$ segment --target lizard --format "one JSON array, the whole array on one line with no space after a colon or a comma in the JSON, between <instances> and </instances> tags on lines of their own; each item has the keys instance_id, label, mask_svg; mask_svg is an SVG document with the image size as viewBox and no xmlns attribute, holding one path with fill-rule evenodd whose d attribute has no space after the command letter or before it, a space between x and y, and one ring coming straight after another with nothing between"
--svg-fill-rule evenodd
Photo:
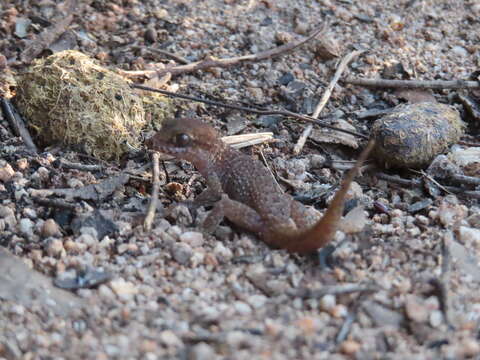
<instances>
[{"instance_id":1,"label":"lizard","mask_svg":"<svg viewBox=\"0 0 480 360\"><path fill-rule=\"evenodd\" d=\"M258 160L224 143L215 129L198 118L193 117L177 119L172 118L165 121L160 131L145 141L146 148L161 152L192 163L206 180L207 188L193 202L198 205L205 205L216 202L202 225L205 231L212 232L218 226L224 217L237 226L253 233L269 245L276 248L281 248L293 253L309 253L326 245L333 239L337 230L343 213L345 197L351 183L374 145L371 140L365 148L354 166L346 175L323 217L319 219L318 211L311 207L307 207L279 188L268 169Z\"/></svg>"}]
</instances>

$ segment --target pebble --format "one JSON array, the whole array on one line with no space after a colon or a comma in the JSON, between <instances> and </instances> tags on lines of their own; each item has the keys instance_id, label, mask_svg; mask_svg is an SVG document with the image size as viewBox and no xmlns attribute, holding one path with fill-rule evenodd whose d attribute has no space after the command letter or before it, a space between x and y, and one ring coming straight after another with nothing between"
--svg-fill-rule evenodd
<instances>
[{"instance_id":1,"label":"pebble","mask_svg":"<svg viewBox=\"0 0 480 360\"><path fill-rule=\"evenodd\" d=\"M247 300L248 303L254 308L259 308L264 306L267 301L267 300L266 296L262 295L251 295Z\"/></svg>"},{"instance_id":2,"label":"pebble","mask_svg":"<svg viewBox=\"0 0 480 360\"><path fill-rule=\"evenodd\" d=\"M346 306L342 304L337 304L330 310L329 314L335 318L343 318L347 316L348 314L348 310Z\"/></svg>"},{"instance_id":3,"label":"pebble","mask_svg":"<svg viewBox=\"0 0 480 360\"><path fill-rule=\"evenodd\" d=\"M87 248L92 248L98 244L98 240L94 237L91 235L87 233L86 233L79 236L75 239L76 242L80 244L84 244Z\"/></svg>"},{"instance_id":4,"label":"pebble","mask_svg":"<svg viewBox=\"0 0 480 360\"><path fill-rule=\"evenodd\" d=\"M345 340L340 346L340 351L344 354L349 355L353 355L361 349L361 344L356 341L352 340Z\"/></svg>"},{"instance_id":5,"label":"pebble","mask_svg":"<svg viewBox=\"0 0 480 360\"><path fill-rule=\"evenodd\" d=\"M138 293L138 289L137 288L134 284L130 282L126 282L124 279L120 278L118 279L112 280L109 285L116 295L123 301L129 301Z\"/></svg>"},{"instance_id":6,"label":"pebble","mask_svg":"<svg viewBox=\"0 0 480 360\"><path fill-rule=\"evenodd\" d=\"M33 220L35 220L37 217L37 213L34 209L30 208L26 207L28 208L24 208L22 212L24 216L25 216Z\"/></svg>"},{"instance_id":7,"label":"pebble","mask_svg":"<svg viewBox=\"0 0 480 360\"><path fill-rule=\"evenodd\" d=\"M476 245L480 245L480 229L470 228L472 227L461 226L458 231L460 243L465 244L472 243Z\"/></svg>"},{"instance_id":8,"label":"pebble","mask_svg":"<svg viewBox=\"0 0 480 360\"><path fill-rule=\"evenodd\" d=\"M41 230L41 234L44 238L56 236L61 234L60 228L58 224L52 219L47 219L43 224Z\"/></svg>"},{"instance_id":9,"label":"pebble","mask_svg":"<svg viewBox=\"0 0 480 360\"><path fill-rule=\"evenodd\" d=\"M179 347L183 345L183 343L177 335L173 332L169 330L164 330L166 331L162 331L159 335L159 340L164 344L168 346L177 347Z\"/></svg>"},{"instance_id":10,"label":"pebble","mask_svg":"<svg viewBox=\"0 0 480 360\"><path fill-rule=\"evenodd\" d=\"M464 338L460 343L459 350L459 358L468 358L478 356L480 353L480 345L478 341L472 338Z\"/></svg>"},{"instance_id":11,"label":"pebble","mask_svg":"<svg viewBox=\"0 0 480 360\"><path fill-rule=\"evenodd\" d=\"M233 258L233 254L231 250L223 245L221 242L218 242L214 249L213 248L213 252L217 260L221 263L225 263L229 262Z\"/></svg>"},{"instance_id":12,"label":"pebble","mask_svg":"<svg viewBox=\"0 0 480 360\"><path fill-rule=\"evenodd\" d=\"M172 256L179 264L183 265L187 265L189 262L193 254L193 250L192 250L191 246L185 243L175 243L172 247L171 252Z\"/></svg>"},{"instance_id":13,"label":"pebble","mask_svg":"<svg viewBox=\"0 0 480 360\"><path fill-rule=\"evenodd\" d=\"M326 294L328 295L324 295L320 300L319 306L321 311L330 312L336 305L336 298L335 296L331 294Z\"/></svg>"},{"instance_id":14,"label":"pebble","mask_svg":"<svg viewBox=\"0 0 480 360\"><path fill-rule=\"evenodd\" d=\"M7 182L14 176L15 172L9 163L3 162L2 160L3 164L2 166L0 162L0 181L5 182Z\"/></svg>"},{"instance_id":15,"label":"pebble","mask_svg":"<svg viewBox=\"0 0 480 360\"><path fill-rule=\"evenodd\" d=\"M247 303L240 301L235 301L233 305L234 308L236 312L237 312L241 315L248 315L252 313L252 309L251 308Z\"/></svg>"},{"instance_id":16,"label":"pebble","mask_svg":"<svg viewBox=\"0 0 480 360\"><path fill-rule=\"evenodd\" d=\"M442 324L443 320L443 315L441 311L439 310L434 310L430 313L429 317L429 321L430 325L434 328L438 327Z\"/></svg>"},{"instance_id":17,"label":"pebble","mask_svg":"<svg viewBox=\"0 0 480 360\"><path fill-rule=\"evenodd\" d=\"M211 346L204 342L202 342L197 344L191 349L189 359L192 360L209 360L213 359L215 355L215 351L214 350Z\"/></svg>"},{"instance_id":18,"label":"pebble","mask_svg":"<svg viewBox=\"0 0 480 360\"><path fill-rule=\"evenodd\" d=\"M405 305L405 309L407 317L412 320L416 322L422 323L428 321L429 317L429 309L422 303L420 299L413 295L406 296Z\"/></svg>"},{"instance_id":19,"label":"pebble","mask_svg":"<svg viewBox=\"0 0 480 360\"><path fill-rule=\"evenodd\" d=\"M24 235L28 236L32 236L33 234L33 230L34 224L30 219L26 218L21 218L18 225L19 227L19 232Z\"/></svg>"},{"instance_id":20,"label":"pebble","mask_svg":"<svg viewBox=\"0 0 480 360\"><path fill-rule=\"evenodd\" d=\"M204 243L204 238L202 233L200 232L189 231L180 235L179 239L180 241L189 245L194 248L197 247L201 247Z\"/></svg>"},{"instance_id":21,"label":"pebble","mask_svg":"<svg viewBox=\"0 0 480 360\"><path fill-rule=\"evenodd\" d=\"M54 257L60 257L64 255L65 255L65 250L63 246L63 242L59 239L53 238L49 238L45 240L44 245L45 250L48 255Z\"/></svg>"}]
</instances>

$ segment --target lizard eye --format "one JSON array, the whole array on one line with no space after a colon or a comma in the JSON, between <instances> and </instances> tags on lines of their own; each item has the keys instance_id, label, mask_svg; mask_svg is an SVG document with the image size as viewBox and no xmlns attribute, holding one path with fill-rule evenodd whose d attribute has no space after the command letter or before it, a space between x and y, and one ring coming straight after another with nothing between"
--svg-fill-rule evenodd
<instances>
[{"instance_id":1,"label":"lizard eye","mask_svg":"<svg viewBox=\"0 0 480 360\"><path fill-rule=\"evenodd\" d=\"M190 145L191 139L189 135L184 133L180 133L175 136L174 141L175 145L182 147L186 147L186 146Z\"/></svg>"}]
</instances>

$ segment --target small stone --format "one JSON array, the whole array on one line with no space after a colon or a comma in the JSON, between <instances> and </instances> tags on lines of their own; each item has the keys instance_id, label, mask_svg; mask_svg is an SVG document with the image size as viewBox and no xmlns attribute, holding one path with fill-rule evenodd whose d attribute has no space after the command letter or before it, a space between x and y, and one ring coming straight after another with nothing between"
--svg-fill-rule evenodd
<instances>
[{"instance_id":1,"label":"small stone","mask_svg":"<svg viewBox=\"0 0 480 360\"><path fill-rule=\"evenodd\" d=\"M248 336L252 336L240 331L230 331L226 336L226 344L234 348L238 348L248 343Z\"/></svg>"},{"instance_id":2,"label":"small stone","mask_svg":"<svg viewBox=\"0 0 480 360\"><path fill-rule=\"evenodd\" d=\"M28 168L28 160L26 158L22 158L18 160L17 159L16 165L19 170L26 170L24 169Z\"/></svg>"},{"instance_id":3,"label":"small stone","mask_svg":"<svg viewBox=\"0 0 480 360\"><path fill-rule=\"evenodd\" d=\"M6 218L10 217L15 216L14 210L11 208L7 206L0 205L0 218Z\"/></svg>"},{"instance_id":4,"label":"small stone","mask_svg":"<svg viewBox=\"0 0 480 360\"><path fill-rule=\"evenodd\" d=\"M465 244L472 243L476 245L480 245L480 229L470 228L472 227L461 226L458 231L460 243Z\"/></svg>"},{"instance_id":5,"label":"small stone","mask_svg":"<svg viewBox=\"0 0 480 360\"><path fill-rule=\"evenodd\" d=\"M79 229L80 234L89 235L95 240L98 240L98 234L97 230L93 227L89 226L84 226Z\"/></svg>"},{"instance_id":6,"label":"small stone","mask_svg":"<svg viewBox=\"0 0 480 360\"><path fill-rule=\"evenodd\" d=\"M83 234L79 236L78 236L75 241L80 244L84 244L87 248L92 248L98 244L98 241L92 235L88 234Z\"/></svg>"},{"instance_id":7,"label":"small stone","mask_svg":"<svg viewBox=\"0 0 480 360\"><path fill-rule=\"evenodd\" d=\"M37 213L34 209L30 208L24 208L22 212L25 216L33 220L35 220L37 217Z\"/></svg>"},{"instance_id":8,"label":"small stone","mask_svg":"<svg viewBox=\"0 0 480 360\"><path fill-rule=\"evenodd\" d=\"M225 263L229 262L233 258L233 254L231 250L223 245L221 242L218 242L214 249L213 248L213 252L217 259L220 263Z\"/></svg>"},{"instance_id":9,"label":"small stone","mask_svg":"<svg viewBox=\"0 0 480 360\"><path fill-rule=\"evenodd\" d=\"M138 290L137 288L134 284L130 282L126 282L124 279L120 278L115 280L110 281L110 284L109 284L111 288L120 299L124 301L128 301L132 299L134 295L138 294Z\"/></svg>"},{"instance_id":10,"label":"small stone","mask_svg":"<svg viewBox=\"0 0 480 360\"><path fill-rule=\"evenodd\" d=\"M452 52L462 58L464 58L468 56L468 52L464 47L458 46L453 46L452 48Z\"/></svg>"},{"instance_id":11,"label":"small stone","mask_svg":"<svg viewBox=\"0 0 480 360\"><path fill-rule=\"evenodd\" d=\"M48 255L52 257L60 257L64 255L65 255L65 250L63 246L63 242L61 240L54 238L50 238L45 240L45 250Z\"/></svg>"},{"instance_id":12,"label":"small stone","mask_svg":"<svg viewBox=\"0 0 480 360\"><path fill-rule=\"evenodd\" d=\"M61 234L60 228L58 224L52 219L48 219L42 224L41 234L44 238L56 236Z\"/></svg>"},{"instance_id":13,"label":"small stone","mask_svg":"<svg viewBox=\"0 0 480 360\"><path fill-rule=\"evenodd\" d=\"M331 294L326 294L328 295L324 295L320 300L320 305L319 303L320 310L327 312L330 312L336 305L336 298L335 296Z\"/></svg>"},{"instance_id":14,"label":"small stone","mask_svg":"<svg viewBox=\"0 0 480 360\"><path fill-rule=\"evenodd\" d=\"M340 346L340 351L344 354L349 355L353 355L361 349L361 344L353 340L345 340Z\"/></svg>"},{"instance_id":15,"label":"small stone","mask_svg":"<svg viewBox=\"0 0 480 360\"><path fill-rule=\"evenodd\" d=\"M263 306L264 306L267 301L267 298L263 295L253 295L249 297L248 296L247 302L254 308L259 308Z\"/></svg>"},{"instance_id":16,"label":"small stone","mask_svg":"<svg viewBox=\"0 0 480 360\"><path fill-rule=\"evenodd\" d=\"M210 360L214 358L215 356L215 351L212 346L211 346L206 343L202 342L197 344L191 349L189 359L192 360Z\"/></svg>"},{"instance_id":17,"label":"small stone","mask_svg":"<svg viewBox=\"0 0 480 360\"><path fill-rule=\"evenodd\" d=\"M347 215L342 219L340 226L340 230L347 234L353 234L361 232L364 228L367 223L367 217L362 205L360 205L349 211Z\"/></svg>"},{"instance_id":18,"label":"small stone","mask_svg":"<svg viewBox=\"0 0 480 360\"><path fill-rule=\"evenodd\" d=\"M83 182L76 178L71 178L67 180L67 185L71 188L80 188L84 186Z\"/></svg>"},{"instance_id":19,"label":"small stone","mask_svg":"<svg viewBox=\"0 0 480 360\"><path fill-rule=\"evenodd\" d=\"M189 231L180 235L179 239L180 241L189 245L194 248L196 247L200 247L202 246L204 242L204 238L202 233L199 232Z\"/></svg>"},{"instance_id":20,"label":"small stone","mask_svg":"<svg viewBox=\"0 0 480 360\"><path fill-rule=\"evenodd\" d=\"M323 168L326 162L326 158L323 155L315 154L311 156L310 162L311 168L315 169L319 169Z\"/></svg>"},{"instance_id":21,"label":"small stone","mask_svg":"<svg viewBox=\"0 0 480 360\"><path fill-rule=\"evenodd\" d=\"M334 317L335 318L343 318L347 316L348 314L348 310L346 306L342 304L336 304L330 311L330 315Z\"/></svg>"},{"instance_id":22,"label":"small stone","mask_svg":"<svg viewBox=\"0 0 480 360\"><path fill-rule=\"evenodd\" d=\"M4 182L8 182L13 176L15 173L15 172L11 166L11 165L3 161L3 166L1 162L0 165L0 181Z\"/></svg>"},{"instance_id":23,"label":"small stone","mask_svg":"<svg viewBox=\"0 0 480 360\"><path fill-rule=\"evenodd\" d=\"M252 313L252 309L251 308L247 303L241 301L238 301L234 302L233 306L236 311L237 312L241 315L248 315Z\"/></svg>"},{"instance_id":24,"label":"small stone","mask_svg":"<svg viewBox=\"0 0 480 360\"><path fill-rule=\"evenodd\" d=\"M429 318L429 309L422 303L420 299L413 295L406 296L405 305L405 309L407 317L411 320L421 323L426 322Z\"/></svg>"},{"instance_id":25,"label":"small stone","mask_svg":"<svg viewBox=\"0 0 480 360\"><path fill-rule=\"evenodd\" d=\"M152 27L149 27L145 32L144 36L146 41L151 43L155 43L157 40L158 35L156 30Z\"/></svg>"},{"instance_id":26,"label":"small stone","mask_svg":"<svg viewBox=\"0 0 480 360\"><path fill-rule=\"evenodd\" d=\"M30 219L26 218L22 218L19 222L18 227L19 225L19 232L24 235L28 236L32 236L33 234L33 230L34 224Z\"/></svg>"},{"instance_id":27,"label":"small stone","mask_svg":"<svg viewBox=\"0 0 480 360\"><path fill-rule=\"evenodd\" d=\"M297 320L295 324L305 335L310 335L315 333L316 328L314 319L311 317L306 316Z\"/></svg>"},{"instance_id":28,"label":"small stone","mask_svg":"<svg viewBox=\"0 0 480 360\"><path fill-rule=\"evenodd\" d=\"M183 343L180 339L176 334L169 330L164 330L166 331L162 331L159 335L159 340L164 344L168 346L177 347L179 347L183 345Z\"/></svg>"},{"instance_id":29,"label":"small stone","mask_svg":"<svg viewBox=\"0 0 480 360\"><path fill-rule=\"evenodd\" d=\"M461 354L458 354L460 359L461 358L468 358L478 356L480 353L480 345L478 341L472 338L465 338L460 342L460 346L459 346Z\"/></svg>"},{"instance_id":30,"label":"small stone","mask_svg":"<svg viewBox=\"0 0 480 360\"><path fill-rule=\"evenodd\" d=\"M189 262L193 254L193 250L192 250L191 246L185 243L175 243L172 248L171 252L173 257L179 264L183 265L187 265Z\"/></svg>"},{"instance_id":31,"label":"small stone","mask_svg":"<svg viewBox=\"0 0 480 360\"><path fill-rule=\"evenodd\" d=\"M443 315L441 311L439 310L433 310L430 314L429 318L429 322L431 326L435 328L440 326L442 324L443 320Z\"/></svg>"}]
</instances>

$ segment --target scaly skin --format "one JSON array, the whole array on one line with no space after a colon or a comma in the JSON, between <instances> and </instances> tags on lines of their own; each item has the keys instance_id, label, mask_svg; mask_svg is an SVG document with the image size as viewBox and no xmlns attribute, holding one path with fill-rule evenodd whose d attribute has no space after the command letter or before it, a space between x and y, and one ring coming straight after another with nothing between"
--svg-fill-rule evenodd
<instances>
[{"instance_id":1,"label":"scaly skin","mask_svg":"<svg viewBox=\"0 0 480 360\"><path fill-rule=\"evenodd\" d=\"M217 201L203 225L208 232L214 230L224 216L233 223L255 234L270 246L286 249L290 252L309 253L324 246L333 239L342 215L345 196L353 179L373 146L371 142L363 152L354 167L348 172L334 198L323 217L319 220L316 211L302 204L280 190L274 181L271 175L262 163L225 144L220 138L215 129L195 118L171 119L165 123L161 131L145 142L148 148L175 156L177 158L191 162L206 179L208 187L195 201L199 206Z\"/></svg>"}]
</instances>

